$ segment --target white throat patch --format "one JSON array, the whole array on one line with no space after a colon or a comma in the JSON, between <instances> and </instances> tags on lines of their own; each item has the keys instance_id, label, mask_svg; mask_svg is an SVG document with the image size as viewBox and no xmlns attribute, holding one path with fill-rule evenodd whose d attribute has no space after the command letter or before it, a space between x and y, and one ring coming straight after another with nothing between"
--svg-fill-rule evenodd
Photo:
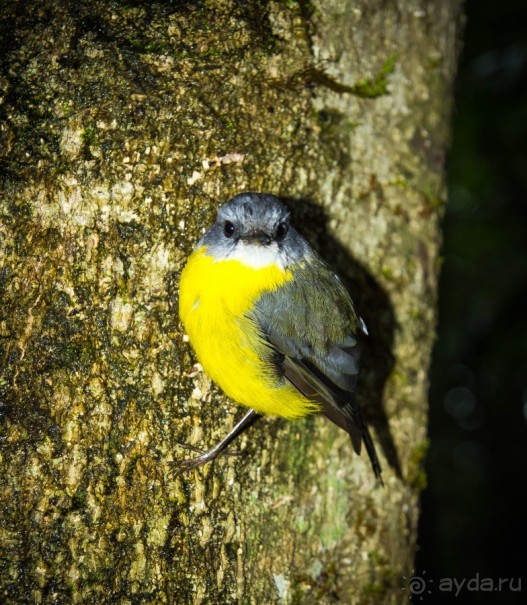
<instances>
[{"instance_id":1,"label":"white throat patch","mask_svg":"<svg viewBox=\"0 0 527 605\"><path fill-rule=\"evenodd\" d=\"M226 257L226 260L236 260L246 266L256 269L261 269L273 265L277 266L279 269L284 270L284 265L280 251L276 242L272 242L268 245L247 244L240 240L235 247L234 251Z\"/></svg>"}]
</instances>

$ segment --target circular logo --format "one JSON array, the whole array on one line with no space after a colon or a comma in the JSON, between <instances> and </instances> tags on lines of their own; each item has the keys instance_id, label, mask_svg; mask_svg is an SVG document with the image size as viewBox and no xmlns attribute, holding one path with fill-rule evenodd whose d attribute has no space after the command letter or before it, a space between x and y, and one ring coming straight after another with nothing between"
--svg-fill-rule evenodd
<instances>
[{"instance_id":1,"label":"circular logo","mask_svg":"<svg viewBox=\"0 0 527 605\"><path fill-rule=\"evenodd\" d=\"M403 580L405 581L405 585L403 586L403 590L409 589L409 599L412 599L412 597L418 597L421 602L424 594L431 594L431 590L429 589L429 585L432 581L425 578L426 571L423 571L422 575L416 575L414 570L412 570L412 576L409 578L403 575Z\"/></svg>"}]
</instances>

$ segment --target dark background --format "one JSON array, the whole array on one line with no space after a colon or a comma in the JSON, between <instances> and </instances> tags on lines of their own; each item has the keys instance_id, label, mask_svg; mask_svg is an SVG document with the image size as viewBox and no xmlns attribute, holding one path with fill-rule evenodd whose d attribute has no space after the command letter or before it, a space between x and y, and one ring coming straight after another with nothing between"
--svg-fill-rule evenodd
<instances>
[{"instance_id":1,"label":"dark background","mask_svg":"<svg viewBox=\"0 0 527 605\"><path fill-rule=\"evenodd\" d=\"M428 489L423 493L418 553L414 575L425 580L426 590L413 596L414 603L527 603L527 169L527 0L470 0L464 4L467 21L456 89L452 144L448 164L449 197L444 220L443 268L440 283L439 324L431 377L430 449L427 463ZM439 588L444 577L473 582L457 594ZM498 589L499 578L512 578L515 589L521 577L521 592L510 591L508 582ZM493 592L482 591L482 578L493 578Z\"/></svg>"}]
</instances>

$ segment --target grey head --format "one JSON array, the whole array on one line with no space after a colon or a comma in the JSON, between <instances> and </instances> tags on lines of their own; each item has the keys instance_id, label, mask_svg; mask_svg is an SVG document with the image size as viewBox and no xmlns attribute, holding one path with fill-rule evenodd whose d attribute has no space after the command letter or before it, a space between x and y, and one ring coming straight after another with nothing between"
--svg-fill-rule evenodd
<instances>
[{"instance_id":1,"label":"grey head","mask_svg":"<svg viewBox=\"0 0 527 605\"><path fill-rule=\"evenodd\" d=\"M237 195L220 208L215 224L205 233L197 247L207 246L207 253L217 260L237 260L249 266L259 268L274 264L284 268L299 261L311 252L309 245L290 224L290 214L286 205L278 198L269 194L247 192Z\"/></svg>"}]
</instances>

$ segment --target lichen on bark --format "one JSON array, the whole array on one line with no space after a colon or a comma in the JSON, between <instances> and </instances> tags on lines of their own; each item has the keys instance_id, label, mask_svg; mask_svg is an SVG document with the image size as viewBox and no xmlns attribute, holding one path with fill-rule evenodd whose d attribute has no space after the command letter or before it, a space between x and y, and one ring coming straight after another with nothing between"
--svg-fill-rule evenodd
<instances>
[{"instance_id":1,"label":"lichen on bark","mask_svg":"<svg viewBox=\"0 0 527 605\"><path fill-rule=\"evenodd\" d=\"M412 563L426 438L426 375L433 336L444 150L448 139L449 94L454 71L458 2L392 2L158 2L9 0L0 14L0 312L1 368L0 596L4 603L358 603L402 601L401 579ZM243 189L269 191L293 199L293 213L304 231L349 284L370 327L372 345L365 355L361 397L384 455L386 489L376 486L365 458L353 456L346 436L317 417L289 424L270 419L253 428L238 444L244 456L229 456L201 469L177 476L171 463L190 454L180 444L209 445L227 432L240 412L200 372L177 318L177 281L183 262L221 202Z\"/></svg>"}]
</instances>

